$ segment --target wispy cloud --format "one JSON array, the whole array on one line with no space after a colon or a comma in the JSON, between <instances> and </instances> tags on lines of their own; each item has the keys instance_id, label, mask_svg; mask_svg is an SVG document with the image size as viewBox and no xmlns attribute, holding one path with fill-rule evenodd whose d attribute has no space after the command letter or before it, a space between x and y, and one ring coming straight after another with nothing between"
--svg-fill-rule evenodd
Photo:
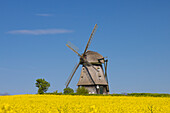
<instances>
[{"instance_id":1,"label":"wispy cloud","mask_svg":"<svg viewBox=\"0 0 170 113\"><path fill-rule=\"evenodd\" d=\"M45 30L41 29L36 29L38 30L15 30L9 31L6 33L13 34L24 34L37 35L52 34L59 34L72 33L73 31L73 30L59 29L43 29Z\"/></svg>"},{"instance_id":2,"label":"wispy cloud","mask_svg":"<svg viewBox=\"0 0 170 113\"><path fill-rule=\"evenodd\" d=\"M34 14L37 16L43 16L45 17L50 16L54 16L51 14L47 14L43 13L45 14Z\"/></svg>"}]
</instances>

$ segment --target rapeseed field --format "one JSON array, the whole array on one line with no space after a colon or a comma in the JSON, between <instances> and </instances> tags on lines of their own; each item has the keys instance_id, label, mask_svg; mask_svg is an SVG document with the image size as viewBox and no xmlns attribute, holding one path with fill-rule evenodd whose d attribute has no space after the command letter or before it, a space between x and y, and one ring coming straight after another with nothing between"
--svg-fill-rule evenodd
<instances>
[{"instance_id":1,"label":"rapeseed field","mask_svg":"<svg viewBox=\"0 0 170 113\"><path fill-rule=\"evenodd\" d=\"M170 113L170 98L166 97L137 97L117 96L81 96L61 95L17 95L13 96L0 96L0 113Z\"/></svg>"}]
</instances>

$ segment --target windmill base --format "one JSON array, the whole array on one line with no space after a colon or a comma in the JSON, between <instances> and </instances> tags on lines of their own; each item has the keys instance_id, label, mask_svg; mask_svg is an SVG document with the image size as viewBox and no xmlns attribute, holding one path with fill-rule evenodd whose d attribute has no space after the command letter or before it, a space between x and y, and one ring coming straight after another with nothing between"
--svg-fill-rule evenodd
<instances>
[{"instance_id":1,"label":"windmill base","mask_svg":"<svg viewBox=\"0 0 170 113\"><path fill-rule=\"evenodd\" d=\"M96 85L98 86L90 85L82 85L77 87L85 87L89 92L89 94L101 94L106 95L110 93L107 91L107 86L105 85Z\"/></svg>"}]
</instances>

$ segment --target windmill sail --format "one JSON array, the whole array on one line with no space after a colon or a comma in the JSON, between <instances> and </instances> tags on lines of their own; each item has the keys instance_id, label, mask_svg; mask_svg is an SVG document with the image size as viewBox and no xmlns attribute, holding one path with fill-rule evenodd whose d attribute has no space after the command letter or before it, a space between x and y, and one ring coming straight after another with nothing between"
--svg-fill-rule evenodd
<instances>
[{"instance_id":1,"label":"windmill sail","mask_svg":"<svg viewBox=\"0 0 170 113\"><path fill-rule=\"evenodd\" d=\"M73 51L79 56L81 57L81 55L69 45L67 44L65 45L68 47Z\"/></svg>"},{"instance_id":2,"label":"windmill sail","mask_svg":"<svg viewBox=\"0 0 170 113\"><path fill-rule=\"evenodd\" d=\"M95 31L96 33L97 28L97 24L95 24L95 26L91 34L87 44L85 50L84 51L84 55L85 53L89 47L91 43L91 41L93 38Z\"/></svg>"},{"instance_id":3,"label":"windmill sail","mask_svg":"<svg viewBox=\"0 0 170 113\"><path fill-rule=\"evenodd\" d=\"M67 45L68 45L76 51L78 52L79 50L79 48L73 44L69 41L68 40Z\"/></svg>"},{"instance_id":4,"label":"windmill sail","mask_svg":"<svg viewBox=\"0 0 170 113\"><path fill-rule=\"evenodd\" d=\"M74 75L80 64L81 63L77 64L76 64L71 73L68 79L67 80L66 84L65 82L66 88L67 88L70 82Z\"/></svg>"}]
</instances>

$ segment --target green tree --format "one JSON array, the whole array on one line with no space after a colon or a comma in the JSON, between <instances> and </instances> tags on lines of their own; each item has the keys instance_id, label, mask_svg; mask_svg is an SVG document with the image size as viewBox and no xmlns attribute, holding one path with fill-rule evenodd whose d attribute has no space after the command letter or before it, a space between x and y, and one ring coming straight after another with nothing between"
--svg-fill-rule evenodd
<instances>
[{"instance_id":1,"label":"green tree","mask_svg":"<svg viewBox=\"0 0 170 113\"><path fill-rule=\"evenodd\" d=\"M35 85L36 83L36 87L38 87L38 94L43 94L47 91L50 86L50 83L46 81L44 80L46 79L37 79Z\"/></svg>"},{"instance_id":2,"label":"green tree","mask_svg":"<svg viewBox=\"0 0 170 113\"><path fill-rule=\"evenodd\" d=\"M68 87L69 88L65 88L64 90L64 94L67 94L74 93L74 90L73 89Z\"/></svg>"},{"instance_id":3,"label":"green tree","mask_svg":"<svg viewBox=\"0 0 170 113\"><path fill-rule=\"evenodd\" d=\"M77 94L84 95L89 93L89 91L84 87L78 87L76 91Z\"/></svg>"}]
</instances>

